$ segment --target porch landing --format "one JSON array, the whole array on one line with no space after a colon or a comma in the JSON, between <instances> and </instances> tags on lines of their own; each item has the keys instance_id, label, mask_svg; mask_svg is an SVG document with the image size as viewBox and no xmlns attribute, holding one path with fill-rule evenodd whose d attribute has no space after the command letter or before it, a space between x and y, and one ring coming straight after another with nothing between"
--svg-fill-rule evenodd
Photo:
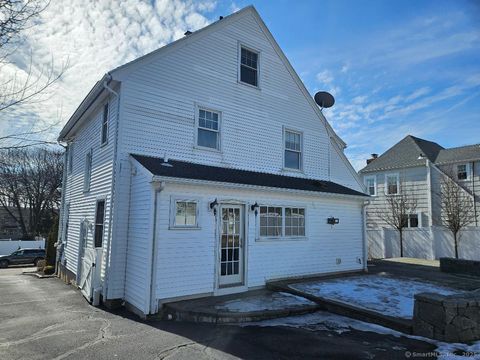
<instances>
[{"instance_id":1,"label":"porch landing","mask_svg":"<svg viewBox=\"0 0 480 360\"><path fill-rule=\"evenodd\" d=\"M275 318L308 313L313 312L319 309L319 305L314 302L299 296L284 292L278 292L265 289L250 291L243 293L175 302L165 304L162 313L163 318L169 320L175 320L214 323L232 323L258 321Z\"/></svg>"}]
</instances>

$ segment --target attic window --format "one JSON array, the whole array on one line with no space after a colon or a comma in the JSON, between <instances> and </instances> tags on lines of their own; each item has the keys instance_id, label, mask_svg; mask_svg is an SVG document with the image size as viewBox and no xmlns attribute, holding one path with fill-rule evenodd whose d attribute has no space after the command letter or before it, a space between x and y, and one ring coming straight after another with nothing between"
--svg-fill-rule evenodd
<instances>
[{"instance_id":1,"label":"attic window","mask_svg":"<svg viewBox=\"0 0 480 360\"><path fill-rule=\"evenodd\" d=\"M240 70L240 82L248 84L253 86L258 87L258 61L259 55L258 53L245 48L246 47L241 47Z\"/></svg>"}]
</instances>

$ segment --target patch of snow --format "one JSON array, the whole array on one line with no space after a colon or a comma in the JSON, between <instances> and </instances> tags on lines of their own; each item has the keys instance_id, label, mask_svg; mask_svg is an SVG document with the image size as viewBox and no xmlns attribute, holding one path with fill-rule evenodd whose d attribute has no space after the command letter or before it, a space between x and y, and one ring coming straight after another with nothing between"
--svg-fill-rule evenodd
<instances>
[{"instance_id":1,"label":"patch of snow","mask_svg":"<svg viewBox=\"0 0 480 360\"><path fill-rule=\"evenodd\" d=\"M456 290L431 283L405 279L391 278L375 275L365 275L338 279L316 281L316 282L301 283L289 285L290 288L320 297L345 303L391 316L403 318L413 318L414 295L418 293L429 292L445 295L450 295L460 292Z\"/></svg>"},{"instance_id":2,"label":"patch of snow","mask_svg":"<svg viewBox=\"0 0 480 360\"><path fill-rule=\"evenodd\" d=\"M215 308L219 310L224 310L234 312L251 312L269 310L276 310L287 309L300 306L311 305L315 305L315 303L302 297L283 292L274 292L267 294L263 294L255 296L250 296L246 298L227 301L216 305Z\"/></svg>"},{"instance_id":3,"label":"patch of snow","mask_svg":"<svg viewBox=\"0 0 480 360\"><path fill-rule=\"evenodd\" d=\"M384 335L391 335L397 337L404 337L429 343L437 347L436 351L439 360L458 360L463 359L476 360L480 360L480 341L474 343L469 345L461 343L448 343L422 337L402 333L398 331L381 326L322 311L308 314L248 323L238 324L240 326L259 326L263 327L274 326L280 326L300 328L312 331L332 331L339 334L351 331L351 329L367 332L372 332ZM457 355L454 353L461 353L464 355Z\"/></svg>"}]
</instances>

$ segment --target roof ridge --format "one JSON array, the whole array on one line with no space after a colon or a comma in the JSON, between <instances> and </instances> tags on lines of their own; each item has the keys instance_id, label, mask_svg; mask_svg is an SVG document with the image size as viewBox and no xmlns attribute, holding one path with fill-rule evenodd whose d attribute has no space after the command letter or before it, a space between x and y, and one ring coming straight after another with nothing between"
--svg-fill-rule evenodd
<instances>
[{"instance_id":1,"label":"roof ridge","mask_svg":"<svg viewBox=\"0 0 480 360\"><path fill-rule=\"evenodd\" d=\"M448 151L449 150L453 150L458 149L471 147L480 146L480 143L476 143L474 144L469 145L465 145L454 147L448 148L444 148L440 151L444 150Z\"/></svg>"}]
</instances>

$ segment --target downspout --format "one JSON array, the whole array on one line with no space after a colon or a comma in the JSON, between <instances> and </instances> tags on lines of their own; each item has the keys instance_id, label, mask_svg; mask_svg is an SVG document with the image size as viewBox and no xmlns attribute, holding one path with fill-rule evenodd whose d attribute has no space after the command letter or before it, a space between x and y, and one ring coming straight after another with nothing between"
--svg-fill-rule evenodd
<instances>
[{"instance_id":1,"label":"downspout","mask_svg":"<svg viewBox=\"0 0 480 360\"><path fill-rule=\"evenodd\" d=\"M368 249L367 228L367 214L366 209L369 204L370 204L370 200L368 200L363 202L362 209L362 213L363 219L362 223L363 231L363 268L364 272L368 272Z\"/></svg>"},{"instance_id":2,"label":"downspout","mask_svg":"<svg viewBox=\"0 0 480 360\"><path fill-rule=\"evenodd\" d=\"M110 192L111 196L110 201L109 224L106 250L105 261L105 278L103 284L103 294L104 300L108 299L109 270L110 270L109 266L111 249L112 224L113 218L113 211L115 188L116 171L117 163L117 155L118 139L119 127L120 105L120 95L107 85L112 80L112 76L108 74L109 79L104 81L103 86L107 91L115 96L117 100L117 110L115 122L115 137L113 153L113 164L112 175L111 190Z\"/></svg>"},{"instance_id":3,"label":"downspout","mask_svg":"<svg viewBox=\"0 0 480 360\"><path fill-rule=\"evenodd\" d=\"M62 178L62 185L61 204L59 216L59 228L57 237L56 250L55 272L58 276L58 264L60 260L60 256L64 250L63 245L64 247L64 238L63 234L64 230L64 215L66 190L67 172L68 171L67 166L68 166L67 162L68 156L67 151L72 150L68 147L66 152L65 150L63 162L64 164Z\"/></svg>"},{"instance_id":4,"label":"downspout","mask_svg":"<svg viewBox=\"0 0 480 360\"><path fill-rule=\"evenodd\" d=\"M433 203L432 195L433 197L432 190L432 179L430 162L428 158L426 159L427 173L427 177L428 195L428 199L429 219L429 224L431 228L433 225L433 210L432 201Z\"/></svg>"},{"instance_id":5,"label":"downspout","mask_svg":"<svg viewBox=\"0 0 480 360\"><path fill-rule=\"evenodd\" d=\"M475 164L473 160L471 163L471 168L472 184L473 202L474 214L475 222L475 226L478 226L478 222L477 211L476 202L475 183L475 170L474 172Z\"/></svg>"},{"instance_id":6,"label":"downspout","mask_svg":"<svg viewBox=\"0 0 480 360\"><path fill-rule=\"evenodd\" d=\"M154 197L153 226L152 230L153 232L152 237L151 252L152 250L151 257L149 295L147 298L149 299L149 303L148 314L155 314L158 310L158 305L156 301L155 286L156 278L155 273L156 275L157 251L157 238L156 234L157 230L157 218L158 196L165 186L164 182L156 180L152 180L151 184L152 184L154 191Z\"/></svg>"}]
</instances>

